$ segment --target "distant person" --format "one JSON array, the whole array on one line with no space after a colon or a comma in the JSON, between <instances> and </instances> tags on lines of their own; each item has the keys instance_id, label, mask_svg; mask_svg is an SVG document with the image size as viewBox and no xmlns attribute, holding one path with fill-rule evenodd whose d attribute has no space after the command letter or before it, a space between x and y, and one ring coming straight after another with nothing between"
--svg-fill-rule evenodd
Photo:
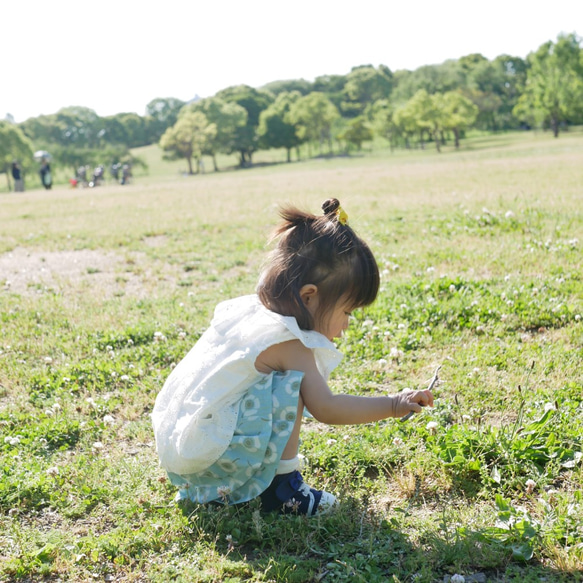
<instances>
[{"instance_id":1,"label":"distant person","mask_svg":"<svg viewBox=\"0 0 583 583\"><path fill-rule=\"evenodd\" d=\"M13 161L12 166L12 175L14 182L14 192L24 192L24 181L22 171L22 169L20 165L17 161Z\"/></svg>"},{"instance_id":2,"label":"distant person","mask_svg":"<svg viewBox=\"0 0 583 583\"><path fill-rule=\"evenodd\" d=\"M52 186L52 177L51 172L50 165L47 159L43 159L40 170L41 181L46 190L50 190Z\"/></svg>"},{"instance_id":3,"label":"distant person","mask_svg":"<svg viewBox=\"0 0 583 583\"><path fill-rule=\"evenodd\" d=\"M127 163L122 165L122 175L121 184L124 185L129 184L130 179L131 175L131 167Z\"/></svg>"},{"instance_id":4,"label":"distant person","mask_svg":"<svg viewBox=\"0 0 583 583\"><path fill-rule=\"evenodd\" d=\"M116 182L119 182L119 175L121 167L121 163L113 163L110 168L110 173L113 178Z\"/></svg>"},{"instance_id":5,"label":"distant person","mask_svg":"<svg viewBox=\"0 0 583 583\"><path fill-rule=\"evenodd\" d=\"M333 341L347 328L351 311L368 305L375 300L379 287L379 270L370 248L352 229L337 199L329 199L322 205L324 215L317 216L288 206L281 211L282 222L276 231L279 241L259 280L257 293L222 302L217 307L211 324L184 359L173 369L156 399L152 415L158 455L173 484L179 488L177 499L196 502L240 503L259 497L263 511L314 515L330 509L336 502L335 495L309 487L301 477L298 449L304 407L318 420L329 425L370 423L389 417L401 417L424 406L434 406L431 390L413 391L375 397L332 393L326 379L342 358Z\"/></svg>"}]
</instances>

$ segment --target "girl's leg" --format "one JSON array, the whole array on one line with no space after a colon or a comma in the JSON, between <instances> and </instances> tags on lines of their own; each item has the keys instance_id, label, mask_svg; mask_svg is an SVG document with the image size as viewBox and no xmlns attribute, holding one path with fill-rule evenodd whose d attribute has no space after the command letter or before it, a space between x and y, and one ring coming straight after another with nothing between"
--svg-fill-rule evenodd
<instances>
[{"instance_id":1,"label":"girl's leg","mask_svg":"<svg viewBox=\"0 0 583 583\"><path fill-rule=\"evenodd\" d=\"M296 420L289 439L283 451L281 459L284 460L290 460L294 458L298 455L299 445L299 439L304 407L303 401L300 394L298 401L298 407Z\"/></svg>"}]
</instances>

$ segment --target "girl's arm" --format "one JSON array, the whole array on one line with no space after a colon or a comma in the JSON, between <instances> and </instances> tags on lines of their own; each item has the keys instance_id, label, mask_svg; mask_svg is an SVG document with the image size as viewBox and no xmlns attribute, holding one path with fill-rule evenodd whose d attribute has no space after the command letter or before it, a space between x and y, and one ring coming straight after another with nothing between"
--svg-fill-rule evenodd
<instances>
[{"instance_id":1,"label":"girl's arm","mask_svg":"<svg viewBox=\"0 0 583 583\"><path fill-rule=\"evenodd\" d=\"M305 406L316 419L329 425L356 424L376 421L389 417L400 417L411 411L419 412L423 406L433 406L433 395L429 390L405 392L394 395L377 397L367 397L332 393L325 380L318 371L312 351L304 346L300 341L294 340L273 346L261 356L267 355L273 370L297 370L305 373L301 386L301 393Z\"/></svg>"}]
</instances>

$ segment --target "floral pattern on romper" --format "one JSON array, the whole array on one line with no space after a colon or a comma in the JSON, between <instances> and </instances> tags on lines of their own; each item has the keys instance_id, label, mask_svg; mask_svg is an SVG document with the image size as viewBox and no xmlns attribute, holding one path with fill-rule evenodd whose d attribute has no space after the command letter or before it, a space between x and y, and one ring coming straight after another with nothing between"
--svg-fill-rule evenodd
<instances>
[{"instance_id":1,"label":"floral pattern on romper","mask_svg":"<svg viewBox=\"0 0 583 583\"><path fill-rule=\"evenodd\" d=\"M169 472L170 481L179 488L177 500L191 500L198 503L216 502L227 503L240 503L253 499L263 492L272 482L283 451L291 434L296 420L300 386L304 374L298 371L272 372L250 387L241 399L236 428L230 444L222 456L213 464L201 473L182 476Z\"/></svg>"}]
</instances>

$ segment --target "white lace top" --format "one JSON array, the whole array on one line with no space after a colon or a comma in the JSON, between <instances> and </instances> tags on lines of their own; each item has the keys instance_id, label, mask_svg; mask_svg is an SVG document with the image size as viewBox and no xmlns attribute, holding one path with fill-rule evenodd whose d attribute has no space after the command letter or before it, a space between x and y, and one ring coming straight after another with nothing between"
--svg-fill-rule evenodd
<instances>
[{"instance_id":1,"label":"white lace top","mask_svg":"<svg viewBox=\"0 0 583 583\"><path fill-rule=\"evenodd\" d=\"M260 353L272 345L290 340L297 339L313 351L318 369L326 380L343 357L331 341L318 332L301 330L294 317L282 316L265 308L255 294L219 303L210 326L182 361L174 368L157 397L152 414L157 449L161 464L166 470L181 475L201 472L218 460L230 443L237 421L239 401L249 387L266 375L255 370L255 362Z\"/></svg>"}]
</instances>

